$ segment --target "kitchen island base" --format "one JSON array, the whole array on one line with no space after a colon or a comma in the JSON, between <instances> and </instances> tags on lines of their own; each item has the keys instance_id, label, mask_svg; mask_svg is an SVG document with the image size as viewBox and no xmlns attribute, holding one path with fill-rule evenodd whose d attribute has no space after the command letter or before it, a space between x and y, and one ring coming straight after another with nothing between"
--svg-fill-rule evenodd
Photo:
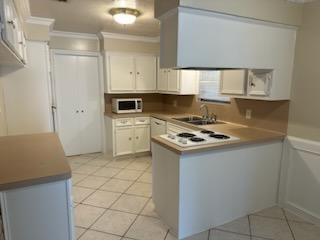
<instances>
[{"instance_id":1,"label":"kitchen island base","mask_svg":"<svg viewBox=\"0 0 320 240\"><path fill-rule=\"evenodd\" d=\"M152 143L153 198L156 210L160 217L170 228L172 232L180 239L188 237L215 227L260 210L276 205L278 196L279 177L283 142L279 140L270 142L216 150L184 154L179 154L155 142Z\"/></svg>"}]
</instances>

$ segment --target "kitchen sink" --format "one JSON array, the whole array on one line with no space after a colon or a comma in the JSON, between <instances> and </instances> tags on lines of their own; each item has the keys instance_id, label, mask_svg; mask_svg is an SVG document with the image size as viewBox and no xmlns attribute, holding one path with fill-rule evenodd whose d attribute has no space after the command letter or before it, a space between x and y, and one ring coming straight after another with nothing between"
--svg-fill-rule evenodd
<instances>
[{"instance_id":1,"label":"kitchen sink","mask_svg":"<svg viewBox=\"0 0 320 240\"><path fill-rule=\"evenodd\" d=\"M188 116L190 117L176 118L173 119L184 122L195 125L207 125L220 124L224 124L224 122L211 120L205 119L201 118L203 117L193 116Z\"/></svg>"}]
</instances>

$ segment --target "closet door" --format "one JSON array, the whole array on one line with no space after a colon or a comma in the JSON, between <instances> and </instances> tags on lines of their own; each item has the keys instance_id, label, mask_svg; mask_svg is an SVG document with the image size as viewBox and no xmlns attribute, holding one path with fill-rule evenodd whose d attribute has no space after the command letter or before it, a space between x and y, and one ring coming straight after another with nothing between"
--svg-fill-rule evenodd
<instances>
[{"instance_id":1,"label":"closet door","mask_svg":"<svg viewBox=\"0 0 320 240\"><path fill-rule=\"evenodd\" d=\"M87 153L102 152L102 133L101 114L102 112L100 100L99 60L97 56L95 56L77 56L77 79L79 86L80 126L81 153Z\"/></svg>"},{"instance_id":2,"label":"closet door","mask_svg":"<svg viewBox=\"0 0 320 240\"><path fill-rule=\"evenodd\" d=\"M80 116L79 101L79 86L77 76L77 56L73 56L56 54L54 57L54 72L57 114L57 118L56 125L60 139L64 148L64 150L67 156L80 154L81 150L80 141L81 136L80 125L80 121L79 114Z\"/></svg>"}]
</instances>

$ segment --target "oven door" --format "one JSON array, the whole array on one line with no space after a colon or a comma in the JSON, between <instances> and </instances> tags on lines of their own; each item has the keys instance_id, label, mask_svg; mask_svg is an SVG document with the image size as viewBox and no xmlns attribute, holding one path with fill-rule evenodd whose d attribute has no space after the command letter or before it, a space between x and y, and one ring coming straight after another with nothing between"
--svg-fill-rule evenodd
<instances>
[{"instance_id":1,"label":"oven door","mask_svg":"<svg viewBox=\"0 0 320 240\"><path fill-rule=\"evenodd\" d=\"M118 104L117 111L119 113L132 113L136 112L136 107L137 109L136 102L135 100L120 100L119 102L118 100Z\"/></svg>"}]
</instances>

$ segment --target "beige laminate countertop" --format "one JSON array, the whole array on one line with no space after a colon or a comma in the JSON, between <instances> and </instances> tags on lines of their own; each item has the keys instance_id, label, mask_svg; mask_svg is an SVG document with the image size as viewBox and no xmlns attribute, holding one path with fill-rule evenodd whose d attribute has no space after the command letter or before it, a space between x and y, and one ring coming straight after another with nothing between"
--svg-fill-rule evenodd
<instances>
[{"instance_id":1,"label":"beige laminate countertop","mask_svg":"<svg viewBox=\"0 0 320 240\"><path fill-rule=\"evenodd\" d=\"M25 135L0 137L0 191L23 187L62 180L71 178L71 170L67 161L61 144L57 135L53 133L46 133L42 134Z\"/></svg>"},{"instance_id":2,"label":"beige laminate countertop","mask_svg":"<svg viewBox=\"0 0 320 240\"><path fill-rule=\"evenodd\" d=\"M189 147L181 147L175 144L171 143L160 137L153 137L152 141L157 143L172 151L182 155L183 154L195 153L200 152L227 148L247 145L273 141L278 140L283 140L287 136L283 133L262 129L250 127L242 125L226 122L223 124L207 125L197 126L179 121L172 118L188 116L193 114L177 114L165 112L143 112L145 113L121 114L107 113L105 115L114 119L147 116L149 116L164 120L175 124L195 130L202 130L204 129L213 131L220 132L234 136L240 138L240 140L211 144L202 145Z\"/></svg>"}]
</instances>

